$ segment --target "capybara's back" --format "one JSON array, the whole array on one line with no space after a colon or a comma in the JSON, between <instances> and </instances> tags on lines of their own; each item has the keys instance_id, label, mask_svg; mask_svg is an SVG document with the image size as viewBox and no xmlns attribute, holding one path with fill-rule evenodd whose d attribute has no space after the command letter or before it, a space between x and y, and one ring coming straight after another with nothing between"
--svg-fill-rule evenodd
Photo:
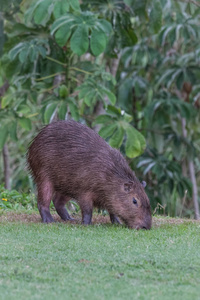
<instances>
[{"instance_id":1,"label":"capybara's back","mask_svg":"<svg viewBox=\"0 0 200 300\"><path fill-rule=\"evenodd\" d=\"M28 151L28 163L36 184L38 192L38 206L43 222L52 222L53 220L49 210L50 201L53 200L56 210L63 220L67 220L71 219L65 207L66 202L73 198L77 200L80 206L82 213L82 222L89 225L91 222L93 207L103 208L108 210L112 222L119 222L118 217L130 227L143 228L151 228L151 214L149 200L142 185L137 179L122 156L119 151L112 148L96 133L86 126L74 121L59 121L50 124L43 128L33 141Z\"/></svg>"}]
</instances>

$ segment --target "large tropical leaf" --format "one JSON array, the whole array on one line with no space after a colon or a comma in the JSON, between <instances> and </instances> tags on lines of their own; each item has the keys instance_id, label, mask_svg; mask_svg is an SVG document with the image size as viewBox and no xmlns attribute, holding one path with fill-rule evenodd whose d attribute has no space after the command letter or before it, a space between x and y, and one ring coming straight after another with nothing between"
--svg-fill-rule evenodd
<instances>
[{"instance_id":1,"label":"large tropical leaf","mask_svg":"<svg viewBox=\"0 0 200 300\"><path fill-rule=\"evenodd\" d=\"M71 35L72 35L70 43L72 51L80 56L88 50L90 41L91 52L96 56L102 53L105 49L107 41L107 37L110 33L112 29L111 24L107 21L102 19L98 19L93 13L85 11L78 15L76 15L69 13L66 14L57 19L53 24L51 28L51 34L54 35L55 33L55 38L58 44L62 47L67 42Z\"/></svg>"}]
</instances>

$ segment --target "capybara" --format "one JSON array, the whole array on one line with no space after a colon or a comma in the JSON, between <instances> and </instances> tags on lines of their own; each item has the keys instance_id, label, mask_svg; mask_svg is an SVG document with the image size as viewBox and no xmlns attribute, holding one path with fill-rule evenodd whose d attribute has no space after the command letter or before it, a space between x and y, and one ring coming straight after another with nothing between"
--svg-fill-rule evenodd
<instances>
[{"instance_id":1,"label":"capybara","mask_svg":"<svg viewBox=\"0 0 200 300\"><path fill-rule=\"evenodd\" d=\"M27 155L28 164L37 187L38 195L38 207L43 223L49 223L54 221L49 209L51 199L53 201L56 211L63 220L70 220L71 218L65 206L70 199L76 199L80 206L82 214L82 224L91 224L93 207L105 209L109 212L112 223L120 223L119 218L129 227L138 229L142 228L150 230L152 221L150 203L148 198L144 190L144 182L140 183L122 155L119 151L111 147L94 131L88 127L75 121L70 120L68 121L58 121L50 124L43 128L35 138L29 148Z\"/></svg>"}]
</instances>

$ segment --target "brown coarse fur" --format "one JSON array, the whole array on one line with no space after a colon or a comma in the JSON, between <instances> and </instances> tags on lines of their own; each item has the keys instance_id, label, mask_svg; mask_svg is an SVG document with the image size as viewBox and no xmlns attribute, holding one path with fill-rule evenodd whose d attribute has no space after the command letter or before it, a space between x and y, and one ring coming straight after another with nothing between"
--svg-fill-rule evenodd
<instances>
[{"instance_id":1,"label":"brown coarse fur","mask_svg":"<svg viewBox=\"0 0 200 300\"><path fill-rule=\"evenodd\" d=\"M50 202L52 198L57 212L63 220L71 219L65 207L66 202L72 198L77 200L80 206L82 213L82 220L83 224L91 224L93 206L94 207L105 209L109 212L111 221L115 224L119 222L118 216L129 228L141 228L150 229L151 225L151 212L149 200L142 185L138 180L119 151L110 147L96 132L84 125L74 121L59 121L50 124L43 128L33 141L28 151L27 156L28 164L36 184L38 192L38 206L43 222L53 222L49 209Z\"/></svg>"}]
</instances>

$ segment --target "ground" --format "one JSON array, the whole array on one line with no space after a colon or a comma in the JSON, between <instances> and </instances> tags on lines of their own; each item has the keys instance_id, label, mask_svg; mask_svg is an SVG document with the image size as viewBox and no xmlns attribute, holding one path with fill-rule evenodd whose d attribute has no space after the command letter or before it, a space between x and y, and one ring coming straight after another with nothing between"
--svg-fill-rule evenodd
<instances>
[{"instance_id":1,"label":"ground","mask_svg":"<svg viewBox=\"0 0 200 300\"><path fill-rule=\"evenodd\" d=\"M40 215L36 212L30 211L29 213L27 212L8 211L4 212L2 211L0 215L0 222L10 222L31 223L41 223L41 219ZM191 219L172 218L166 217L160 217L158 216L153 218L153 222L152 227L160 227L161 225L172 224L176 225L180 224L189 223L193 223L200 224L200 221L198 221ZM97 214L93 215L93 224L110 224L110 220L108 215L102 216L104 215ZM59 216L55 213L51 213L55 221L60 223L73 224L81 224L81 219L80 215L78 215L74 217L75 221L69 221L65 222L61 220Z\"/></svg>"},{"instance_id":2,"label":"ground","mask_svg":"<svg viewBox=\"0 0 200 300\"><path fill-rule=\"evenodd\" d=\"M28 213L22 212L0 212L0 299L43 299L62 299L107 299L111 300L118 299L182 299L200 299L200 222L182 219L174 219L166 217L153 217L153 226L150 231L140 230L131 230L123 226L111 225L108 216L94 215L93 226L80 226L80 216L74 216L78 220L70 223L62 222L55 214L56 223L48 225L42 224L39 215L35 212Z\"/></svg>"}]
</instances>

